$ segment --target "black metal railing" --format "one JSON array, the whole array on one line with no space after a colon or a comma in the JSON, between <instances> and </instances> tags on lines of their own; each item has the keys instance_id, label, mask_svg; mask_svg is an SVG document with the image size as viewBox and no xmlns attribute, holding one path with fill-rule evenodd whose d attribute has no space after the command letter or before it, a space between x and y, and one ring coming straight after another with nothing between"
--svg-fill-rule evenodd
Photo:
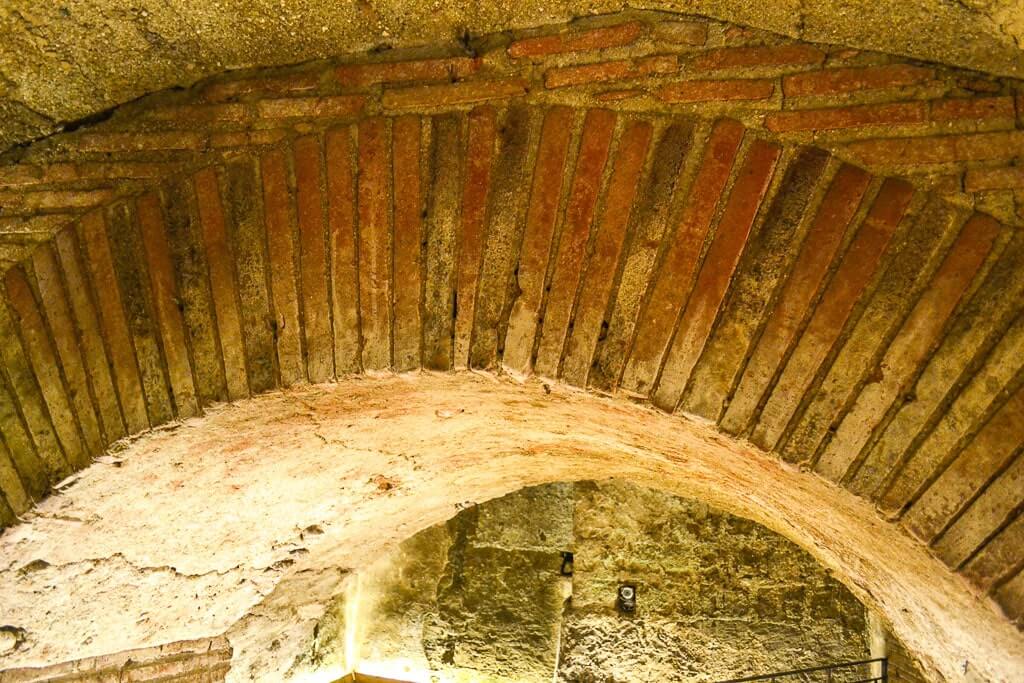
<instances>
[{"instance_id":1,"label":"black metal railing","mask_svg":"<svg viewBox=\"0 0 1024 683\"><path fill-rule=\"evenodd\" d=\"M757 675L721 681L718 683L749 683L757 681L764 681L786 683L888 683L888 666L886 657L864 660Z\"/></svg>"}]
</instances>

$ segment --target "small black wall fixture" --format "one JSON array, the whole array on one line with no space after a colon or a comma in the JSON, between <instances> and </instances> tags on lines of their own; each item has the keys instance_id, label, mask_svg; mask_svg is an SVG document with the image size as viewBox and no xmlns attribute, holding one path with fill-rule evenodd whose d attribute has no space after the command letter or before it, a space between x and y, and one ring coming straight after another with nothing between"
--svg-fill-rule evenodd
<instances>
[{"instance_id":1,"label":"small black wall fixture","mask_svg":"<svg viewBox=\"0 0 1024 683\"><path fill-rule=\"evenodd\" d=\"M561 553L562 557L562 562L560 570L560 574L563 576L573 576L574 566L574 557L573 552L565 551Z\"/></svg>"},{"instance_id":2,"label":"small black wall fixture","mask_svg":"<svg viewBox=\"0 0 1024 683\"><path fill-rule=\"evenodd\" d=\"M621 584L618 589L617 594L616 607L620 612L630 614L636 611L636 604L637 592L635 584Z\"/></svg>"}]
</instances>

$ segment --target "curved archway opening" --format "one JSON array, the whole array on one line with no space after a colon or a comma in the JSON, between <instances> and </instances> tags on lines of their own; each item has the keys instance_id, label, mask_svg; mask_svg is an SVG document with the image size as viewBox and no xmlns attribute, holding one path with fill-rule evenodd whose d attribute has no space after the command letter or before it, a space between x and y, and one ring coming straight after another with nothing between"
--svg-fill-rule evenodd
<instances>
[{"instance_id":1,"label":"curved archway opening","mask_svg":"<svg viewBox=\"0 0 1024 683\"><path fill-rule=\"evenodd\" d=\"M537 483L615 477L707 503L770 528L804 548L864 602L920 660L928 675L958 681L968 671L983 680L1005 680L1024 669L1021 635L982 597L862 500L820 478L784 464L702 425L629 404L535 381L521 384L486 374L379 376L288 390L220 407L171 429L151 433L86 469L68 489L40 505L33 519L0 536L5 565L0 590L11 620L26 632L25 643L4 664L28 665L224 633L234 649L230 680L282 676L308 646L315 625L349 573L416 532L450 518L460 505L485 501Z\"/></svg>"}]
</instances>

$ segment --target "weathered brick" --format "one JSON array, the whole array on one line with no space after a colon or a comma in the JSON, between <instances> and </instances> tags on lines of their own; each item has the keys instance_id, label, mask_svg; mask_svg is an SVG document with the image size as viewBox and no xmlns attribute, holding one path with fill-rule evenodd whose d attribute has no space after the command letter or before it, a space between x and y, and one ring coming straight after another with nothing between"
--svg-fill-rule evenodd
<instances>
[{"instance_id":1,"label":"weathered brick","mask_svg":"<svg viewBox=\"0 0 1024 683\"><path fill-rule=\"evenodd\" d=\"M198 414L199 410L182 315L177 304L179 300L162 211L159 196L151 192L138 199L136 206L148 268L155 317L160 331L161 341L177 415L181 417L190 417Z\"/></svg>"},{"instance_id":2,"label":"weathered brick","mask_svg":"<svg viewBox=\"0 0 1024 683\"><path fill-rule=\"evenodd\" d=\"M169 150L195 151L202 150L207 144L207 134L193 131L174 131L172 132L124 133L84 133L71 141L77 149L84 152L129 152L155 150Z\"/></svg>"},{"instance_id":3,"label":"weathered brick","mask_svg":"<svg viewBox=\"0 0 1024 683\"><path fill-rule=\"evenodd\" d=\"M859 106L830 109L802 110L769 113L765 119L765 127L774 132L785 132L809 130L820 130L922 123L928 119L928 105L922 102Z\"/></svg>"},{"instance_id":4,"label":"weathered brick","mask_svg":"<svg viewBox=\"0 0 1024 683\"><path fill-rule=\"evenodd\" d=\"M527 81L520 79L465 81L448 84L414 86L396 89L386 89L381 98L382 106L389 109L422 108L431 108L463 104L469 104L496 99L505 99L524 95L528 90Z\"/></svg>"},{"instance_id":5,"label":"weathered brick","mask_svg":"<svg viewBox=\"0 0 1024 683\"><path fill-rule=\"evenodd\" d=\"M1012 519L1016 509L1024 502L1024 457L1018 455L1009 467L997 476L952 524L941 535L934 544L935 551L946 564L956 570L984 546L989 553L990 570L984 574L999 576L998 570L992 571L999 562L997 556L1002 560L1002 573L1007 571L1015 565L1004 548L1001 552L997 547L1012 538L1019 543L1024 540L1024 516L1020 516L1019 530L1006 529L986 544L986 542L1008 519ZM975 563L974 570L978 571L979 566Z\"/></svg>"},{"instance_id":6,"label":"weathered brick","mask_svg":"<svg viewBox=\"0 0 1024 683\"><path fill-rule=\"evenodd\" d=\"M684 392L681 410L717 422L763 324L775 315L772 306L775 293L789 271L790 260L794 253L793 244L801 238L801 228L810 202L815 196L820 181L831 156L820 148L805 147L800 149L786 168L764 211L759 228L750 236L729 288L729 292L719 311L718 320L698 362L694 367L689 388Z\"/></svg>"},{"instance_id":7,"label":"weathered brick","mask_svg":"<svg viewBox=\"0 0 1024 683\"><path fill-rule=\"evenodd\" d=\"M75 470L88 465L90 454L81 434L72 400L61 376L55 350L33 292L21 268L13 268L7 272L4 281L9 302L19 325L24 347L65 458Z\"/></svg>"},{"instance_id":8,"label":"weathered brick","mask_svg":"<svg viewBox=\"0 0 1024 683\"><path fill-rule=\"evenodd\" d=\"M242 123L247 121L249 117L248 106L238 103L226 103L222 104L194 104L157 107L143 111L139 115L139 119L190 125L201 125L217 123Z\"/></svg>"},{"instance_id":9,"label":"weathered brick","mask_svg":"<svg viewBox=\"0 0 1024 683\"><path fill-rule=\"evenodd\" d=\"M936 71L931 68L900 64L890 65L833 69L790 75L783 78L783 91L786 97L797 97L815 95L843 94L858 91L905 87L920 84L933 79Z\"/></svg>"},{"instance_id":10,"label":"weathered brick","mask_svg":"<svg viewBox=\"0 0 1024 683\"><path fill-rule=\"evenodd\" d=\"M931 485L927 488L904 516L903 522L909 531L927 543L935 538L993 477L1002 470L1015 456L1024 434L1024 388L1020 388L1010 397Z\"/></svg>"},{"instance_id":11,"label":"weathered brick","mask_svg":"<svg viewBox=\"0 0 1024 683\"><path fill-rule=\"evenodd\" d=\"M746 100L761 100L771 98L775 91L775 81L768 79L738 79L734 80L692 80L669 84L659 89L656 94L659 99L669 102L741 101Z\"/></svg>"},{"instance_id":12,"label":"weathered brick","mask_svg":"<svg viewBox=\"0 0 1024 683\"><path fill-rule=\"evenodd\" d=\"M98 190L42 190L26 192L18 191L0 192L0 215L25 214L31 214L36 212L57 211L72 209L85 209L103 204L111 200L116 195L111 189L100 189Z\"/></svg>"},{"instance_id":13,"label":"weathered brick","mask_svg":"<svg viewBox=\"0 0 1024 683\"><path fill-rule=\"evenodd\" d=\"M729 177L744 134L744 127L736 121L725 119L716 123L707 142L696 178L688 191L692 193L672 237L662 264L653 282L648 303L638 323L634 343L622 379L622 387L644 395L652 389L660 363L674 331L682 308L689 293L704 242ZM692 188L701 188L695 193Z\"/></svg>"},{"instance_id":14,"label":"weathered brick","mask_svg":"<svg viewBox=\"0 0 1024 683\"><path fill-rule=\"evenodd\" d=\"M213 83L202 89L203 98L212 102L233 99L248 95L287 95L299 92L307 92L315 89L320 85L321 74L314 72L302 73L235 80L227 80Z\"/></svg>"},{"instance_id":15,"label":"weathered brick","mask_svg":"<svg viewBox=\"0 0 1024 683\"><path fill-rule=\"evenodd\" d=\"M0 167L0 187L23 187L33 185L97 180L144 179L161 177L178 169L180 165L173 162L164 163L154 162L60 162L40 166L27 164L22 164Z\"/></svg>"},{"instance_id":16,"label":"weathered brick","mask_svg":"<svg viewBox=\"0 0 1024 683\"><path fill-rule=\"evenodd\" d=\"M357 372L361 367L359 316L359 287L356 259L356 226L355 151L350 127L332 129L326 134L325 149L328 206L327 211L331 273L331 294L336 374Z\"/></svg>"},{"instance_id":17,"label":"weathered brick","mask_svg":"<svg viewBox=\"0 0 1024 683\"><path fill-rule=\"evenodd\" d=\"M645 161L652 136L652 126L643 120L631 123L622 133L603 202L601 215L596 227L587 267L582 280L571 333L568 337L564 354L562 374L565 380L577 386L586 386L592 360L613 286L636 194L643 174Z\"/></svg>"},{"instance_id":18,"label":"weathered brick","mask_svg":"<svg viewBox=\"0 0 1024 683\"><path fill-rule=\"evenodd\" d=\"M151 289L149 285L143 245L138 223L138 214L134 202L124 201L116 204L107 211L107 230L116 275L120 285L128 328L134 346L151 425L163 424L174 418L174 405L166 374L166 361L161 350Z\"/></svg>"},{"instance_id":19,"label":"weathered brick","mask_svg":"<svg viewBox=\"0 0 1024 683\"><path fill-rule=\"evenodd\" d=\"M401 286L395 286L394 309L394 365L397 370L410 370L421 368L421 345L422 325L421 316L423 208L424 204L421 179L421 144L422 122L419 116L407 115L395 119L393 126L392 143L394 187L394 272L401 274Z\"/></svg>"},{"instance_id":20,"label":"weathered brick","mask_svg":"<svg viewBox=\"0 0 1024 683\"><path fill-rule=\"evenodd\" d=\"M272 119L295 118L339 118L351 116L360 113L364 108L366 101L365 97L358 95L331 96L302 98L285 98L261 100L257 103L258 115L262 118Z\"/></svg>"},{"instance_id":21,"label":"weathered brick","mask_svg":"<svg viewBox=\"0 0 1024 683\"><path fill-rule=\"evenodd\" d=\"M1024 132L1016 131L909 138L891 138L859 141L847 144L846 149L855 157L868 164L901 166L929 164L946 164L957 162L1015 158L1024 153Z\"/></svg>"},{"instance_id":22,"label":"weathered brick","mask_svg":"<svg viewBox=\"0 0 1024 683\"><path fill-rule=\"evenodd\" d=\"M645 96L648 91L636 88L623 89L611 90L595 94L593 97L597 102L607 102L620 101Z\"/></svg>"},{"instance_id":23,"label":"weathered brick","mask_svg":"<svg viewBox=\"0 0 1024 683\"><path fill-rule=\"evenodd\" d=\"M558 88L571 86L641 78L649 76L676 73L679 69L677 56L671 55L659 55L650 57L553 68L544 73L544 83L547 88Z\"/></svg>"},{"instance_id":24,"label":"weathered brick","mask_svg":"<svg viewBox=\"0 0 1024 683\"><path fill-rule=\"evenodd\" d=\"M808 45L785 45L781 46L730 47L711 50L701 53L691 60L689 66L696 71L709 71L763 67L818 65L824 61L825 53L818 48Z\"/></svg>"},{"instance_id":25,"label":"weathered brick","mask_svg":"<svg viewBox=\"0 0 1024 683\"><path fill-rule=\"evenodd\" d=\"M567 33L529 38L514 41L508 48L508 53L512 58L527 57L539 57L562 53L597 50L632 44L644 34L646 28L639 22L634 21L617 25Z\"/></svg>"},{"instance_id":26,"label":"weathered brick","mask_svg":"<svg viewBox=\"0 0 1024 683\"><path fill-rule=\"evenodd\" d=\"M278 142L287 137L287 131L282 129L263 129L259 130L234 131L214 133L210 135L209 144L211 148L244 147L258 145L268 145Z\"/></svg>"},{"instance_id":27,"label":"weathered brick","mask_svg":"<svg viewBox=\"0 0 1024 683\"><path fill-rule=\"evenodd\" d=\"M390 254L392 228L390 211L392 193L390 171L391 165L388 122L382 118L373 118L360 123L358 127L358 154L359 158L358 203L359 303L363 345L362 364L365 370L384 370L391 366L391 295L392 291Z\"/></svg>"},{"instance_id":28,"label":"weathered brick","mask_svg":"<svg viewBox=\"0 0 1024 683\"><path fill-rule=\"evenodd\" d=\"M1008 120L1012 127L1016 114L1013 97L1004 97L974 98L961 98L937 100L931 101L931 118L936 121L946 121L962 119L967 119L976 121L997 120Z\"/></svg>"},{"instance_id":29,"label":"weathered brick","mask_svg":"<svg viewBox=\"0 0 1024 683\"><path fill-rule=\"evenodd\" d=\"M457 276L457 265L453 256L456 252L464 169L459 155L450 153L454 149L462 149L465 144L462 115L448 113L433 118L430 139L430 150L427 160L430 176L425 219L424 318L424 365L428 368L442 370L449 369L452 365L455 299L455 280Z\"/></svg>"},{"instance_id":30,"label":"weathered brick","mask_svg":"<svg viewBox=\"0 0 1024 683\"><path fill-rule=\"evenodd\" d=\"M682 313L679 330L668 350L665 363L652 401L664 410L674 411L710 334L717 313L744 248L755 218L767 191L782 149L773 144L758 140L753 142L739 171L694 286L693 293Z\"/></svg>"},{"instance_id":31,"label":"weathered brick","mask_svg":"<svg viewBox=\"0 0 1024 683\"><path fill-rule=\"evenodd\" d=\"M656 40L677 45L700 46L706 44L708 33L708 27L706 23L695 21L670 21L666 20L655 23L652 30L652 35Z\"/></svg>"},{"instance_id":32,"label":"weathered brick","mask_svg":"<svg viewBox=\"0 0 1024 683\"><path fill-rule=\"evenodd\" d=\"M466 57L449 57L443 58L396 62L385 62L341 65L335 71L336 79L344 87L361 87L383 83L389 83L439 81L452 81L464 78L478 71L482 62L480 58Z\"/></svg>"},{"instance_id":33,"label":"weathered brick","mask_svg":"<svg viewBox=\"0 0 1024 683\"><path fill-rule=\"evenodd\" d=\"M1001 579L1010 574L1019 562L1019 550L1024 542L1024 515L1020 515L987 542L977 554L973 556L963 569L964 575L975 585L987 593ZM1002 478L1016 483L1019 491L1024 487L1024 481L1020 480L1020 460ZM956 557L943 555L948 564L953 564ZM947 534L944 538L957 538L951 534ZM1014 494L1010 493L1010 499L1014 500Z\"/></svg>"},{"instance_id":34,"label":"weathered brick","mask_svg":"<svg viewBox=\"0 0 1024 683\"><path fill-rule=\"evenodd\" d=\"M613 113L597 109L588 111L585 119L568 202L566 207L549 288L548 298L543 314L543 322L535 365L536 373L550 377L557 376L584 259L586 246L595 214L602 178L610 149L616 120Z\"/></svg>"},{"instance_id":35,"label":"weathered brick","mask_svg":"<svg viewBox=\"0 0 1024 683\"><path fill-rule=\"evenodd\" d=\"M865 386L816 464L816 471L834 481L841 481L870 438L875 427L903 391L907 390L920 365L934 349L949 318L991 250L1000 226L994 219L977 213L964 227L926 289L917 301L881 360L882 378Z\"/></svg>"},{"instance_id":36,"label":"weathered brick","mask_svg":"<svg viewBox=\"0 0 1024 683\"><path fill-rule=\"evenodd\" d=\"M33 503L23 484L14 459L4 442L0 439L0 522L4 527L12 526L18 521L17 516L30 508Z\"/></svg>"},{"instance_id":37,"label":"weathered brick","mask_svg":"<svg viewBox=\"0 0 1024 683\"><path fill-rule=\"evenodd\" d=\"M293 147L299 254L301 295L306 368L310 382L323 383L334 376L334 357L328 288L328 267L325 218L324 214L325 204L322 190L324 173L320 140L315 136L303 136L296 140Z\"/></svg>"},{"instance_id":38,"label":"weathered brick","mask_svg":"<svg viewBox=\"0 0 1024 683\"><path fill-rule=\"evenodd\" d=\"M465 179L462 197L461 228L459 235L458 264L456 279L456 299L458 304L454 326L454 368L465 368L468 363L480 271L482 262L486 224L487 197L491 182L491 173L496 142L496 113L492 107L486 106L474 110L469 116Z\"/></svg>"},{"instance_id":39,"label":"weathered brick","mask_svg":"<svg viewBox=\"0 0 1024 683\"><path fill-rule=\"evenodd\" d=\"M971 192L1004 189L1015 189L1024 188L1024 167L1014 166L1005 167L968 169L964 178L964 191Z\"/></svg>"},{"instance_id":40,"label":"weathered brick","mask_svg":"<svg viewBox=\"0 0 1024 683\"><path fill-rule=\"evenodd\" d=\"M498 146L495 153L491 190L488 197L486 238L480 272L479 287L470 350L470 367L494 369L500 361L511 302L515 267L518 259L527 206L527 194L523 190L529 183L532 144L535 139L532 130L539 121L534 109L511 105L500 119L497 134Z\"/></svg>"},{"instance_id":41,"label":"weathered brick","mask_svg":"<svg viewBox=\"0 0 1024 683\"><path fill-rule=\"evenodd\" d=\"M99 416L93 404L89 375L79 343L80 336L70 309L68 296L52 244L44 243L33 251L32 268L43 314L52 336L54 347L69 388L69 395L79 422L88 452L94 455L102 452L108 442L104 439Z\"/></svg>"},{"instance_id":42,"label":"weathered brick","mask_svg":"<svg viewBox=\"0 0 1024 683\"><path fill-rule=\"evenodd\" d=\"M644 296L649 287L666 234L669 230L670 217L678 213L684 193L673 191L681 184L680 173L685 160L693 151L694 123L679 120L661 131L652 153L648 178L642 184L630 217L627 245L607 321L598 337L598 347L588 380L590 386L606 390L613 390L619 382L630 346L633 340Z\"/></svg>"},{"instance_id":43,"label":"weathered brick","mask_svg":"<svg viewBox=\"0 0 1024 683\"><path fill-rule=\"evenodd\" d=\"M105 220L102 212L96 211L84 216L78 226L78 236L83 248L83 262L88 267L102 334L108 346L113 371L126 425L130 434L141 432L150 426L139 371L124 312L121 293L114 270L114 264L110 251ZM74 239L63 243L58 239L62 262L66 269L75 262Z\"/></svg>"},{"instance_id":44,"label":"weathered brick","mask_svg":"<svg viewBox=\"0 0 1024 683\"><path fill-rule=\"evenodd\" d=\"M831 348L838 338L852 310L880 264L883 255L913 196L913 188L903 181L887 180L883 185L870 210L845 254L784 368L759 418L752 440L767 450L773 449L789 423L801 399Z\"/></svg>"},{"instance_id":45,"label":"weathered brick","mask_svg":"<svg viewBox=\"0 0 1024 683\"><path fill-rule=\"evenodd\" d=\"M565 185L563 178L572 131L573 111L564 107L554 107L545 114L531 189L531 201L527 216L517 280L519 291L511 312L505 341L504 366L526 373L530 368L532 351L537 332L544 295L544 286L558 212L563 197Z\"/></svg>"},{"instance_id":46,"label":"weathered brick","mask_svg":"<svg viewBox=\"0 0 1024 683\"><path fill-rule=\"evenodd\" d=\"M42 457L35 444L34 439L38 439L38 435L30 435L30 427L19 412L19 406L16 399L17 387L8 387L6 381L0 376L0 433L4 437L1 441L8 450L13 464L17 471L18 477L26 492L33 499L37 500L43 497L49 489L52 480L58 481L59 472L51 467L50 458L56 453L50 453L47 458ZM13 329L0 327L0 342L9 343L8 334L13 334ZM59 467L65 467L67 462L60 460ZM9 315L5 312L0 314L5 318ZM0 351L0 356L6 355Z\"/></svg>"},{"instance_id":47,"label":"weathered brick","mask_svg":"<svg viewBox=\"0 0 1024 683\"><path fill-rule=\"evenodd\" d=\"M268 247L268 260L271 296L275 315L275 336L278 364L282 385L289 386L304 381L307 377L302 350L302 331L300 319L296 271L297 267L295 239L295 214L288 174L288 167L284 149L272 149L263 154L260 159L263 199Z\"/></svg>"},{"instance_id":48,"label":"weathered brick","mask_svg":"<svg viewBox=\"0 0 1024 683\"><path fill-rule=\"evenodd\" d=\"M232 401L249 395L241 320L236 296L234 266L226 226L219 179L215 168L206 168L196 173L194 180L206 262L208 266L211 292L223 358L228 395Z\"/></svg>"},{"instance_id":49,"label":"weathered brick","mask_svg":"<svg viewBox=\"0 0 1024 683\"><path fill-rule=\"evenodd\" d=\"M820 286L867 189L871 176L858 168L844 164L836 174L821 204L805 239L787 282L775 305L721 422L721 427L729 433L740 434L747 428L770 382L787 351L793 343L800 323Z\"/></svg>"}]
</instances>

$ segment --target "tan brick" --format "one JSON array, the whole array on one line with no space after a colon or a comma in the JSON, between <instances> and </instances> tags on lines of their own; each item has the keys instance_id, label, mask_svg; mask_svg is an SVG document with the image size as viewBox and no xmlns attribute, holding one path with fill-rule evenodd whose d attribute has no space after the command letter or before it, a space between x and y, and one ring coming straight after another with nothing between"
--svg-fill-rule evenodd
<instances>
[{"instance_id":1,"label":"tan brick","mask_svg":"<svg viewBox=\"0 0 1024 683\"><path fill-rule=\"evenodd\" d=\"M420 350L422 329L421 304L423 209L426 199L423 195L421 177L421 146L422 122L419 116L407 115L394 120L392 142L394 189L394 271L401 274L401 286L396 286L394 301L394 365L397 370L412 370L422 367Z\"/></svg>"},{"instance_id":2,"label":"tan brick","mask_svg":"<svg viewBox=\"0 0 1024 683\"><path fill-rule=\"evenodd\" d=\"M1014 166L1007 167L967 169L964 180L964 189L968 192L975 192L989 190L1024 188L1024 167Z\"/></svg>"},{"instance_id":3,"label":"tan brick","mask_svg":"<svg viewBox=\"0 0 1024 683\"><path fill-rule=\"evenodd\" d=\"M818 48L808 45L786 45L778 46L730 47L715 49L700 54L693 58L689 65L694 71L709 71L763 67L819 65L824 61L825 53Z\"/></svg>"},{"instance_id":4,"label":"tan brick","mask_svg":"<svg viewBox=\"0 0 1024 683\"><path fill-rule=\"evenodd\" d=\"M660 21L654 24L652 31L653 37L657 40L677 45L700 46L706 44L708 33L708 27L706 23L694 21Z\"/></svg>"},{"instance_id":5,"label":"tan brick","mask_svg":"<svg viewBox=\"0 0 1024 683\"><path fill-rule=\"evenodd\" d=\"M203 125L218 123L243 123L249 119L249 113L246 105L238 103L225 103L223 104L194 104L158 107L144 111L139 114L140 119L190 125L195 124Z\"/></svg>"},{"instance_id":6,"label":"tan brick","mask_svg":"<svg viewBox=\"0 0 1024 683\"><path fill-rule=\"evenodd\" d=\"M916 85L934 79L935 69L910 65L897 64L880 66L832 69L786 76L783 80L783 90L786 97L839 94L865 90L873 90Z\"/></svg>"},{"instance_id":7,"label":"tan brick","mask_svg":"<svg viewBox=\"0 0 1024 683\"><path fill-rule=\"evenodd\" d=\"M237 147L245 147L255 145L267 145L275 143L287 137L287 131L280 129L265 129L252 131L236 131L215 133L210 136L209 145L214 148Z\"/></svg>"},{"instance_id":8,"label":"tan brick","mask_svg":"<svg viewBox=\"0 0 1024 683\"><path fill-rule=\"evenodd\" d=\"M931 118L936 121L946 121L964 119L981 121L994 120L1008 120L1012 124L1015 119L1016 113L1013 97L1004 97L966 98L945 99L931 101Z\"/></svg>"},{"instance_id":9,"label":"tan brick","mask_svg":"<svg viewBox=\"0 0 1024 683\"><path fill-rule=\"evenodd\" d=\"M767 79L738 79L734 80L692 80L669 84L659 89L656 94L659 99L669 102L739 101L744 100L763 100L772 97L775 91L775 81Z\"/></svg>"},{"instance_id":10,"label":"tan brick","mask_svg":"<svg viewBox=\"0 0 1024 683\"><path fill-rule=\"evenodd\" d=\"M169 150L196 151L204 149L208 140L206 134L192 131L176 131L170 132L135 133L84 133L71 142L78 150L88 152L126 152L156 150Z\"/></svg>"},{"instance_id":11,"label":"tan brick","mask_svg":"<svg viewBox=\"0 0 1024 683\"><path fill-rule=\"evenodd\" d=\"M114 198L115 194L111 189L101 189L97 190L66 190L12 191L0 192L0 215L29 214L40 212L61 211L71 209L85 209L101 205Z\"/></svg>"},{"instance_id":12,"label":"tan brick","mask_svg":"<svg viewBox=\"0 0 1024 683\"><path fill-rule=\"evenodd\" d=\"M645 96L648 91L641 89L632 88L630 89L623 89L611 90L595 94L593 97L597 102L609 102L620 101Z\"/></svg>"},{"instance_id":13,"label":"tan brick","mask_svg":"<svg viewBox=\"0 0 1024 683\"><path fill-rule=\"evenodd\" d=\"M956 162L1014 158L1024 154L1024 131L1001 132L909 138L891 138L853 142L845 147L855 157L868 164L900 166L934 164L947 164Z\"/></svg>"},{"instance_id":14,"label":"tan brick","mask_svg":"<svg viewBox=\"0 0 1024 683\"><path fill-rule=\"evenodd\" d=\"M363 343L362 354L363 369L380 371L391 366L391 293L392 289L390 252L392 229L390 211L392 193L390 171L391 165L388 123L384 118L373 118L360 123L358 127L358 150L359 164L358 187L358 221L359 291L360 317Z\"/></svg>"},{"instance_id":15,"label":"tan brick","mask_svg":"<svg viewBox=\"0 0 1024 683\"><path fill-rule=\"evenodd\" d=\"M262 118L272 119L295 118L341 118L350 116L360 113L366 104L366 98L359 95L329 96L305 98L285 98L261 100L257 103L258 115Z\"/></svg>"},{"instance_id":16,"label":"tan brick","mask_svg":"<svg viewBox=\"0 0 1024 683\"><path fill-rule=\"evenodd\" d=\"M641 78L649 76L674 73L678 71L678 60L676 56L661 55L630 60L604 62L574 66L558 67L548 70L544 75L545 88L555 88Z\"/></svg>"},{"instance_id":17,"label":"tan brick","mask_svg":"<svg viewBox=\"0 0 1024 683\"><path fill-rule=\"evenodd\" d=\"M927 104L922 102L859 106L830 109L802 110L769 113L765 119L765 127L774 132L786 132L810 130L820 130L922 123L927 120L928 112Z\"/></svg>"},{"instance_id":18,"label":"tan brick","mask_svg":"<svg viewBox=\"0 0 1024 683\"><path fill-rule=\"evenodd\" d=\"M522 79L467 81L449 84L413 86L411 87L385 90L381 98L382 106L389 109L428 108L462 104L468 104L496 99L504 99L524 95L528 89L527 82Z\"/></svg>"},{"instance_id":19,"label":"tan brick","mask_svg":"<svg viewBox=\"0 0 1024 683\"><path fill-rule=\"evenodd\" d=\"M612 26L553 35L522 39L512 42L508 48L508 53L512 58L545 56L561 53L596 50L633 44L644 33L645 29L643 24L634 21Z\"/></svg>"},{"instance_id":20,"label":"tan brick","mask_svg":"<svg viewBox=\"0 0 1024 683\"><path fill-rule=\"evenodd\" d=\"M333 327L336 371L338 375L356 372L361 368L359 316L359 284L356 259L356 228L355 151L350 128L337 128L327 132L325 143L326 181L328 203L327 212L331 269L331 295L333 310Z\"/></svg>"},{"instance_id":21,"label":"tan brick","mask_svg":"<svg viewBox=\"0 0 1024 683\"><path fill-rule=\"evenodd\" d=\"M481 58L465 57L451 57L412 61L351 64L339 66L335 71L336 78L343 87L360 87L383 83L396 83L420 81L452 81L461 79L478 71L482 62Z\"/></svg>"},{"instance_id":22,"label":"tan brick","mask_svg":"<svg viewBox=\"0 0 1024 683\"><path fill-rule=\"evenodd\" d=\"M207 101L221 101L254 94L267 95L288 95L298 92L306 92L317 89L321 79L321 74L308 72L281 76L273 76L236 80L228 80L210 84L202 90L203 96Z\"/></svg>"}]
</instances>

